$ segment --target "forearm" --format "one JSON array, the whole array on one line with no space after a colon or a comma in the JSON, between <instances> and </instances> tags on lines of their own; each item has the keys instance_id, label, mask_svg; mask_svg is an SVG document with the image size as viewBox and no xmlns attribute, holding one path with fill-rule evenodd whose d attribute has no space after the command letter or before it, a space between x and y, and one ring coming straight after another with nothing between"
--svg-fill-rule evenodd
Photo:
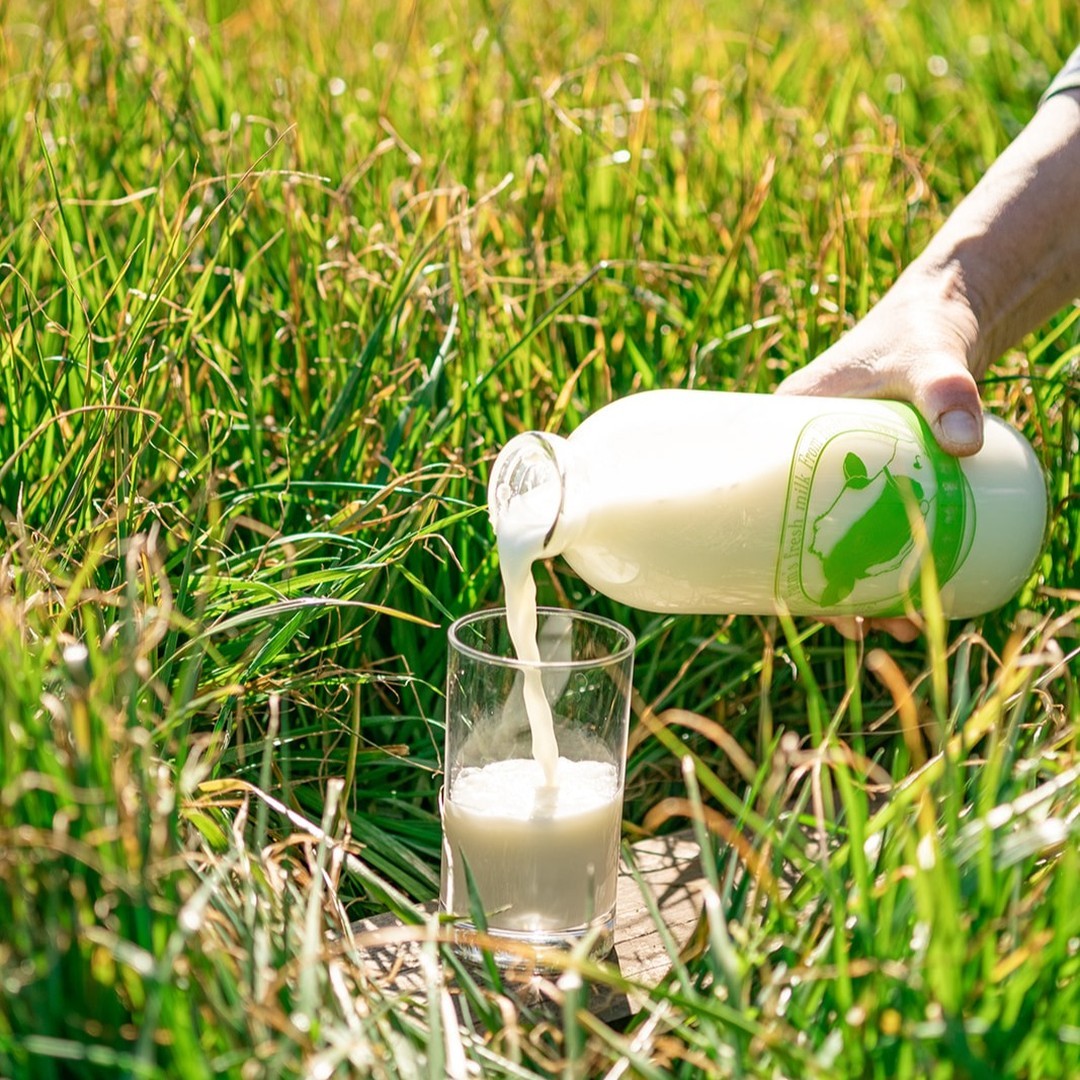
<instances>
[{"instance_id":1,"label":"forearm","mask_svg":"<svg viewBox=\"0 0 1080 1080\"><path fill-rule=\"evenodd\" d=\"M959 324L968 326L966 349L969 370L977 377L1010 347L1080 293L1080 89L1051 96L958 207L924 251L901 276L914 295L935 291L939 300L960 310Z\"/></svg>"},{"instance_id":2,"label":"forearm","mask_svg":"<svg viewBox=\"0 0 1080 1080\"><path fill-rule=\"evenodd\" d=\"M1077 49L1031 121L951 214L933 239L874 307L824 353L788 376L777 390L784 393L879 397L910 401L920 411L943 450L959 456L977 453L982 444L983 416L977 380L1009 348L1080 294L1080 71L1080 53Z\"/></svg>"}]
</instances>

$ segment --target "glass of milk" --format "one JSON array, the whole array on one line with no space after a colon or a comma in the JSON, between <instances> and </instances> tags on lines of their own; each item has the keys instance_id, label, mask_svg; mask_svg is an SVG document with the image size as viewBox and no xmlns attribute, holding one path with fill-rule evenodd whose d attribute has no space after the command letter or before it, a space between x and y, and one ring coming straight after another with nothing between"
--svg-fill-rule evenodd
<instances>
[{"instance_id":1,"label":"glass of milk","mask_svg":"<svg viewBox=\"0 0 1080 1080\"><path fill-rule=\"evenodd\" d=\"M499 964L543 968L554 950L569 948L588 937L587 950L592 957L607 954L613 939L634 642L633 634L616 623L593 615L539 607L536 622L537 659L520 659L509 635L505 608L470 614L455 622L449 630L445 771L441 805L444 830L440 908L453 918L459 950L475 959L488 947Z\"/></svg>"}]
</instances>

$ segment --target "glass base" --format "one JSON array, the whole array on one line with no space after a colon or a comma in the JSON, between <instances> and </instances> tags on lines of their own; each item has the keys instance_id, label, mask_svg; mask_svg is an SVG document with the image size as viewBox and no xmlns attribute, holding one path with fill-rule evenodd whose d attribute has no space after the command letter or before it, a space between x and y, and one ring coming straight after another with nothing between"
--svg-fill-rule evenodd
<instances>
[{"instance_id":1,"label":"glass base","mask_svg":"<svg viewBox=\"0 0 1080 1080\"><path fill-rule=\"evenodd\" d=\"M470 965L482 965L489 954L499 968L505 970L515 969L523 973L558 973L570 966L569 954L582 948L585 942L585 956L591 960L602 959L610 953L614 944L614 916L588 926L557 931L520 931L492 928L480 933L471 922L463 920L452 924L454 951Z\"/></svg>"}]
</instances>

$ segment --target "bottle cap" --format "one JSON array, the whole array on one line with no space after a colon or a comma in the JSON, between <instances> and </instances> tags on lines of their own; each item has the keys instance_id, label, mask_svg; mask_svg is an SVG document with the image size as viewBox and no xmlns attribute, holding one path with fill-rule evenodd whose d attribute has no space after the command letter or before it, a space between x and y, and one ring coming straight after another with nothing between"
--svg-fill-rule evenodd
<instances>
[{"instance_id":1,"label":"bottle cap","mask_svg":"<svg viewBox=\"0 0 1080 1080\"><path fill-rule=\"evenodd\" d=\"M488 483L488 512L493 527L498 535L501 523L512 520L517 524L544 528L544 547L550 543L562 512L564 487L558 447L564 440L546 433L529 431L516 436L507 442L496 458Z\"/></svg>"}]
</instances>

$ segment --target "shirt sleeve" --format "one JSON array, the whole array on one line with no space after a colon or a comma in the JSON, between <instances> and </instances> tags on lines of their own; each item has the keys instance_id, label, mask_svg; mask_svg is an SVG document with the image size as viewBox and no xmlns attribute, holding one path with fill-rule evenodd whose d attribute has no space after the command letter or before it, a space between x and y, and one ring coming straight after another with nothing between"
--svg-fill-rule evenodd
<instances>
[{"instance_id":1,"label":"shirt sleeve","mask_svg":"<svg viewBox=\"0 0 1080 1080\"><path fill-rule=\"evenodd\" d=\"M1080 46L1071 55L1064 66L1051 83L1043 95L1041 101L1044 101L1053 95L1067 90L1080 89Z\"/></svg>"}]
</instances>

